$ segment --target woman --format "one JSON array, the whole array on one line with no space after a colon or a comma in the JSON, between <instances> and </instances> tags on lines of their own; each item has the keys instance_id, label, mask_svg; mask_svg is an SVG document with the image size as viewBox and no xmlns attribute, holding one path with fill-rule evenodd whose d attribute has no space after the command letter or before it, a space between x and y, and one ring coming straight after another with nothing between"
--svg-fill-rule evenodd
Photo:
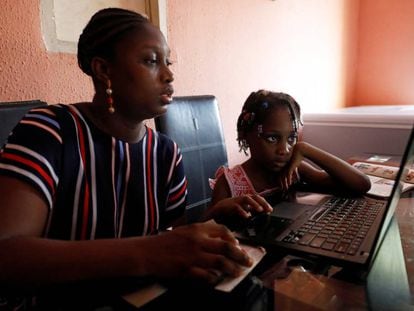
<instances>
[{"instance_id":1,"label":"woman","mask_svg":"<svg viewBox=\"0 0 414 311\"><path fill-rule=\"evenodd\" d=\"M232 233L223 226L210 222L181 226L164 231L185 212L186 183L180 151L173 141L145 126L143 121L166 112L173 95L173 75L170 69L169 49L161 32L142 16L127 10L111 8L99 11L91 19L81 34L78 45L78 63L83 72L92 77L95 93L92 102L67 105L56 105L34 110L27 114L14 130L0 156L0 281L6 288L29 289L72 282L127 277L193 278L214 284L223 273L236 277L245 266L251 265L251 259L240 248ZM237 208L248 206L259 211L271 209L260 196L248 196L220 201L213 210Z\"/></svg>"}]
</instances>

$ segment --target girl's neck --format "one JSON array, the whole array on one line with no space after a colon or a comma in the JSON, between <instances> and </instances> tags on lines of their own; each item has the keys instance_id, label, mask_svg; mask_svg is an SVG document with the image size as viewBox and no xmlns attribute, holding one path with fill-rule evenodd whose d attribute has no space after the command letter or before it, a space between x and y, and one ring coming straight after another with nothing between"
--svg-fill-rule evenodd
<instances>
[{"instance_id":1,"label":"girl's neck","mask_svg":"<svg viewBox=\"0 0 414 311\"><path fill-rule=\"evenodd\" d=\"M271 189L279 186L279 174L267 169L262 166L258 165L255 161L250 158L249 160L245 161L242 165L243 168L257 192L261 192L265 190Z\"/></svg>"}]
</instances>

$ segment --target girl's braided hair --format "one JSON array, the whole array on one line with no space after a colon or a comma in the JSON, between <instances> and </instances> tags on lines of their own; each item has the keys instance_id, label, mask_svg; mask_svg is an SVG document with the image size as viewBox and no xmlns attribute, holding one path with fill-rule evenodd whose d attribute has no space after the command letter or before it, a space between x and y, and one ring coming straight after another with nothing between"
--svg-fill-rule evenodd
<instances>
[{"instance_id":1,"label":"girl's braided hair","mask_svg":"<svg viewBox=\"0 0 414 311\"><path fill-rule=\"evenodd\" d=\"M240 150L247 154L247 144L245 140L245 135L263 123L270 110L279 107L287 107L289 110L293 127L296 133L303 124L301 117L301 113L300 106L293 97L285 93L277 92L273 92L265 90L259 90L251 93L246 100L243 106L242 111L237 120L237 138Z\"/></svg>"},{"instance_id":2,"label":"girl's braided hair","mask_svg":"<svg viewBox=\"0 0 414 311\"><path fill-rule=\"evenodd\" d=\"M83 72L90 76L92 76L91 62L94 57L98 56L109 60L113 58L114 54L114 46L123 36L134 30L143 28L145 24L151 23L146 17L136 12L119 8L106 8L95 13L87 24L79 38L77 56L79 66Z\"/></svg>"}]
</instances>

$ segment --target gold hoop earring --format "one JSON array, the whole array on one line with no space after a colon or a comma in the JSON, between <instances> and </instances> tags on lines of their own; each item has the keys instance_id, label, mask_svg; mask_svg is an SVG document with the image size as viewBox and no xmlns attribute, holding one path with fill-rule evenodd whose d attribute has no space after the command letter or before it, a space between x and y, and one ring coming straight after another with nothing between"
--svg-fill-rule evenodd
<instances>
[{"instance_id":1,"label":"gold hoop earring","mask_svg":"<svg viewBox=\"0 0 414 311\"><path fill-rule=\"evenodd\" d=\"M113 93L111 86L111 82L108 78L107 85L106 93L107 95L107 103L109 107L108 108L109 113L112 114L115 112L115 109L113 105L112 91Z\"/></svg>"}]
</instances>

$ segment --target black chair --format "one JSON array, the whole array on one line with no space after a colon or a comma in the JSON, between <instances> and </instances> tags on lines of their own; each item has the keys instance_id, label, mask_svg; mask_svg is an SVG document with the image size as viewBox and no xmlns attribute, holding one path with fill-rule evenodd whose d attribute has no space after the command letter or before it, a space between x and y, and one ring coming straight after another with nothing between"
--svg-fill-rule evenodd
<instances>
[{"instance_id":1,"label":"black chair","mask_svg":"<svg viewBox=\"0 0 414 311\"><path fill-rule=\"evenodd\" d=\"M219 166L228 164L227 154L225 144L223 132L218 109L217 101L215 97L211 95L202 95L200 96L190 96L174 97L173 101L168 107L167 113L159 117L155 118L155 124L158 131L167 135L177 143L182 153L184 166L188 182L188 197L187 214L190 221L196 220L205 208L208 206L211 199L211 191L208 179L213 178L215 172Z\"/></svg>"},{"instance_id":2,"label":"black chair","mask_svg":"<svg viewBox=\"0 0 414 311\"><path fill-rule=\"evenodd\" d=\"M2 147L6 141L10 133L20 120L24 116L26 112L33 108L47 105L47 103L39 100L33 100L29 101L8 102L0 103L0 147Z\"/></svg>"}]
</instances>

